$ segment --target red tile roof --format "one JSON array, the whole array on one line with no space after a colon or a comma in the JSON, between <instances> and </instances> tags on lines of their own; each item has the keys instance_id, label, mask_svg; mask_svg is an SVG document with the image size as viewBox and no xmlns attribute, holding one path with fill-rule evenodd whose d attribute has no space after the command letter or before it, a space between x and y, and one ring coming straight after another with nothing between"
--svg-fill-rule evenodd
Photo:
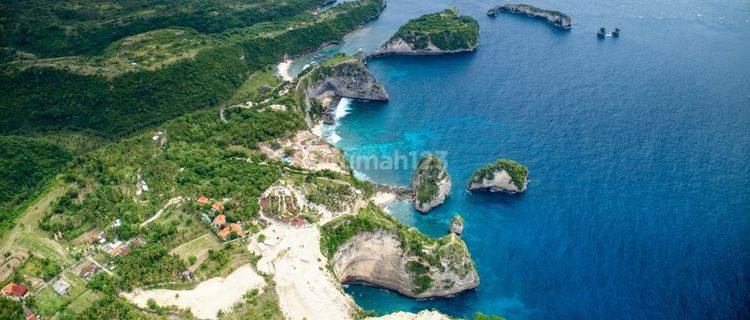
<instances>
[{"instance_id":1,"label":"red tile roof","mask_svg":"<svg viewBox=\"0 0 750 320\"><path fill-rule=\"evenodd\" d=\"M218 226L226 225L226 217L224 214L220 214L216 216L214 220L214 224Z\"/></svg>"},{"instance_id":2,"label":"red tile roof","mask_svg":"<svg viewBox=\"0 0 750 320\"><path fill-rule=\"evenodd\" d=\"M208 204L210 200L206 197L205 196L201 196L197 198L197 202L200 204Z\"/></svg>"},{"instance_id":3,"label":"red tile roof","mask_svg":"<svg viewBox=\"0 0 750 320\"><path fill-rule=\"evenodd\" d=\"M233 231L238 234L236 235L243 236L244 234L244 232L240 226L236 223L231 223L229 227L230 227L232 232Z\"/></svg>"},{"instance_id":4,"label":"red tile roof","mask_svg":"<svg viewBox=\"0 0 750 320\"><path fill-rule=\"evenodd\" d=\"M227 238L231 232L231 229L228 227L226 227L218 233L218 236L223 239Z\"/></svg>"},{"instance_id":5,"label":"red tile roof","mask_svg":"<svg viewBox=\"0 0 750 320\"><path fill-rule=\"evenodd\" d=\"M212 208L218 211L222 211L224 209L224 205L223 204L219 202L215 202L212 206Z\"/></svg>"},{"instance_id":6,"label":"red tile roof","mask_svg":"<svg viewBox=\"0 0 750 320\"><path fill-rule=\"evenodd\" d=\"M26 320L35 320L37 319L33 312L25 306L21 307L23 308L24 318L25 316Z\"/></svg>"},{"instance_id":7,"label":"red tile roof","mask_svg":"<svg viewBox=\"0 0 750 320\"><path fill-rule=\"evenodd\" d=\"M9 295L17 297L23 297L28 291L28 290L25 286L13 283L9 283L4 287L3 294L5 295Z\"/></svg>"}]
</instances>

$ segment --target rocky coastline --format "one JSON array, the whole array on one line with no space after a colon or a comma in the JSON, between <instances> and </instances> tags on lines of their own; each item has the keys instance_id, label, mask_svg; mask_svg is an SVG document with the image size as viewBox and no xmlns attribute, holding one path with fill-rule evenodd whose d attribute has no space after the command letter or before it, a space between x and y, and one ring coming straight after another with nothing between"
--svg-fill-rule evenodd
<instances>
[{"instance_id":1,"label":"rocky coastline","mask_svg":"<svg viewBox=\"0 0 750 320\"><path fill-rule=\"evenodd\" d=\"M414 229L406 227L396 219L373 205L363 209L355 216L342 216L321 227L321 248L329 258L329 266L341 283L353 283L369 285L394 291L411 298L422 299L437 297L450 297L464 291L476 288L479 284L478 274L465 244L461 238L453 234L437 239L426 237Z\"/></svg>"},{"instance_id":2,"label":"rocky coastline","mask_svg":"<svg viewBox=\"0 0 750 320\"><path fill-rule=\"evenodd\" d=\"M526 15L527 16L546 20L550 24L554 26L568 31L571 27L572 20L567 14L557 11L543 9L528 5L522 4L508 4L496 6L488 10L487 15L494 18L498 13L503 12Z\"/></svg>"},{"instance_id":3,"label":"rocky coastline","mask_svg":"<svg viewBox=\"0 0 750 320\"><path fill-rule=\"evenodd\" d=\"M298 85L301 89L307 111L306 118L308 125L312 127L312 118L321 117L325 124L335 124L334 110L341 98L345 98L383 102L389 99L388 93L382 85L370 74L365 65L363 55L350 56L341 54L335 56L315 67L299 79Z\"/></svg>"}]
</instances>

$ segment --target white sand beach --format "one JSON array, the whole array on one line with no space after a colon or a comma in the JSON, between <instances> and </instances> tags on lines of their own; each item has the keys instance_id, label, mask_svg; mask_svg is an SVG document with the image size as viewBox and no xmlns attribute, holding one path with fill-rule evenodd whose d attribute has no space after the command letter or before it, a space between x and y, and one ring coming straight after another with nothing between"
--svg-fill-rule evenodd
<instances>
[{"instance_id":1,"label":"white sand beach","mask_svg":"<svg viewBox=\"0 0 750 320\"><path fill-rule=\"evenodd\" d=\"M340 289L340 285L330 275L325 267L326 259L320 252L319 245L320 234L317 227L295 228L279 223L275 223L261 232L266 236L266 240L259 244L252 244L248 247L261 250L263 257L258 263L258 270L272 275L275 282L281 308L286 317L291 320L314 319L352 319L352 315L356 309L354 301Z\"/></svg>"},{"instance_id":2,"label":"white sand beach","mask_svg":"<svg viewBox=\"0 0 750 320\"><path fill-rule=\"evenodd\" d=\"M292 65L293 60L289 59L287 59L277 65L277 71L278 75L284 80L287 81L291 81L295 78L290 74L291 63Z\"/></svg>"},{"instance_id":3,"label":"white sand beach","mask_svg":"<svg viewBox=\"0 0 750 320\"><path fill-rule=\"evenodd\" d=\"M152 298L159 306L175 306L181 309L190 309L194 316L203 319L215 319L219 310L228 311L233 304L241 300L244 294L253 289L261 290L265 285L264 279L254 270L249 263L240 267L224 278L212 278L200 283L193 290L177 290L159 289L147 290L137 289L129 293L123 293L122 296L139 306L147 309L147 301Z\"/></svg>"}]
</instances>

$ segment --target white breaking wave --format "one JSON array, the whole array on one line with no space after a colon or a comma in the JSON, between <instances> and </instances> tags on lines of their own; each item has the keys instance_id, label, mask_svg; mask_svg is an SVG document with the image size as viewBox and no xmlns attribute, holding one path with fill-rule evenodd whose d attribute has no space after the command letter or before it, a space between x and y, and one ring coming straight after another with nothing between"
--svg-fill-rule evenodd
<instances>
[{"instance_id":1,"label":"white breaking wave","mask_svg":"<svg viewBox=\"0 0 750 320\"><path fill-rule=\"evenodd\" d=\"M341 137L337 134L336 130L339 124L339 120L345 117L350 112L351 108L351 99L347 98L342 98L338 103L335 108L333 114L336 121L335 125L323 125L320 129L320 136L329 143L334 145L340 141L341 141Z\"/></svg>"},{"instance_id":2,"label":"white breaking wave","mask_svg":"<svg viewBox=\"0 0 750 320\"><path fill-rule=\"evenodd\" d=\"M344 117L348 114L351 109L351 99L347 98L342 98L337 105L334 114L335 119L338 120Z\"/></svg>"}]
</instances>

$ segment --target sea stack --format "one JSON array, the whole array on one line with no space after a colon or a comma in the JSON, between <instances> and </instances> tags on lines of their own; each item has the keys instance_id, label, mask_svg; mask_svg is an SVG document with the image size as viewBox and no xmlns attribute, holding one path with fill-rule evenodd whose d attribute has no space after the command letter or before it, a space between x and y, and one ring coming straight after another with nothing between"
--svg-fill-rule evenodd
<instances>
[{"instance_id":1,"label":"sea stack","mask_svg":"<svg viewBox=\"0 0 750 320\"><path fill-rule=\"evenodd\" d=\"M451 189L451 181L449 176L445 169L445 166L436 155L426 155L421 158L418 166L412 177L412 188L415 194L414 201L414 205L415 209L423 213L427 213L432 209L442 204L450 193Z\"/></svg>"},{"instance_id":2,"label":"sea stack","mask_svg":"<svg viewBox=\"0 0 750 320\"><path fill-rule=\"evenodd\" d=\"M464 226L463 218L459 215L454 215L451 219L449 228L449 232L455 234L459 236L462 234Z\"/></svg>"},{"instance_id":3,"label":"sea stack","mask_svg":"<svg viewBox=\"0 0 750 320\"><path fill-rule=\"evenodd\" d=\"M487 165L476 171L471 178L468 188L469 191L481 191L500 192L512 194L525 192L528 181L528 169L524 166L514 161L506 159L501 159L493 163Z\"/></svg>"},{"instance_id":4,"label":"sea stack","mask_svg":"<svg viewBox=\"0 0 750 320\"><path fill-rule=\"evenodd\" d=\"M559 11L543 9L524 4L507 4L494 7L488 10L487 15L494 18L498 13L503 12L514 14L521 14L527 16L545 20L550 24L556 27L566 30L570 29L572 21L568 15Z\"/></svg>"},{"instance_id":5,"label":"sea stack","mask_svg":"<svg viewBox=\"0 0 750 320\"><path fill-rule=\"evenodd\" d=\"M606 33L607 31L605 27L601 27L597 33L597 37L601 39L605 38L606 37Z\"/></svg>"}]
</instances>

